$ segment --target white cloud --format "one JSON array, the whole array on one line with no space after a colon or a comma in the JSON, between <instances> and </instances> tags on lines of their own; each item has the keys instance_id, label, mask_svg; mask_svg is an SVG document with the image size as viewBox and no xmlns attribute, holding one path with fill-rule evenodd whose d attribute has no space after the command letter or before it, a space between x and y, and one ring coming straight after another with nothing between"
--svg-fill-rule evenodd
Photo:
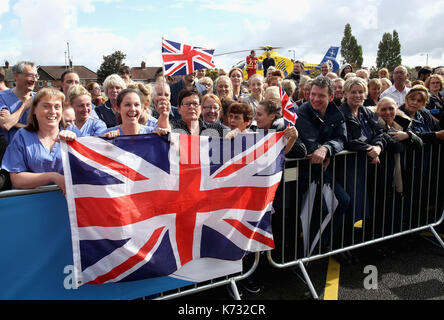
<instances>
[{"instance_id":1,"label":"white cloud","mask_svg":"<svg viewBox=\"0 0 444 320\"><path fill-rule=\"evenodd\" d=\"M293 56L287 49L295 49L295 58L318 63L330 45L340 46L345 24L350 22L353 34L363 49L365 66L374 65L378 44L384 32L398 31L400 37L404 62L425 61L425 57L418 56L422 52L429 52L429 60L436 64L443 64L444 40L444 13L441 9L444 4L444 0L435 1L425 6L420 0L394 1L370 0L325 1L317 0L286 1L266 0L228 0L223 2L208 0L184 0L168 2L160 6L153 2L138 4L121 0L47 0L43 1L25 0L10 1L0 0L0 14L13 11L14 15L9 16L8 27L4 24L0 30L4 35L6 29L15 29L14 40L7 51L15 54L13 58L32 59L39 64L63 64L66 42L70 42L70 48L75 64L84 64L94 70L101 64L103 55L108 55L117 50L121 50L127 54L126 64L138 66L143 58L150 66L161 65L160 48L161 37L194 45L216 49L217 54L230 51L249 50L265 45L284 46L280 51L282 55ZM122 21L103 21L100 28L80 24L82 14L91 14L98 10L97 3L118 2L112 9L121 11ZM249 53L240 53L215 58L216 64L226 68L245 57ZM160 13L167 7L172 16L180 18L151 23L153 11ZM141 10L147 13L146 27L140 28L141 23L130 18ZM121 33L119 22L130 30L134 22L133 32L127 34ZM0 58L5 57L6 48L0 48ZM94 22L95 15L89 15Z\"/></svg>"},{"instance_id":2,"label":"white cloud","mask_svg":"<svg viewBox=\"0 0 444 320\"><path fill-rule=\"evenodd\" d=\"M9 12L9 0L0 0L0 16L4 14ZM2 24L0 24L0 33L2 30Z\"/></svg>"},{"instance_id":3,"label":"white cloud","mask_svg":"<svg viewBox=\"0 0 444 320\"><path fill-rule=\"evenodd\" d=\"M0 15L1 15L5 13L9 12L9 0L0 0Z\"/></svg>"}]
</instances>

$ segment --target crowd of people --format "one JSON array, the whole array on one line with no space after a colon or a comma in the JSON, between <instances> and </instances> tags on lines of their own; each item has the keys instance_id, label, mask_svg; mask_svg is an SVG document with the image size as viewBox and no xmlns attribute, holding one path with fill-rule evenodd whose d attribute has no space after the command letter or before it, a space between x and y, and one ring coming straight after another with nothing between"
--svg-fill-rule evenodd
<instances>
[{"instance_id":1,"label":"crowd of people","mask_svg":"<svg viewBox=\"0 0 444 320\"><path fill-rule=\"evenodd\" d=\"M366 219L368 210L366 193L353 190L363 188L364 167L382 163L383 157L389 157L393 178L390 182L400 194L416 186L405 186L405 171L412 167L401 159L401 150L422 148L424 144L435 144L444 141L444 67L421 70L419 78L412 82L405 66L396 67L392 74L385 68L379 70L377 78L371 78L367 69L354 70L350 64L344 64L337 73L331 72L331 65L326 63L321 66L321 75L313 79L305 73L303 61L295 61L293 70L287 77L270 62L264 76L252 71L258 60L251 52L248 79L243 81L243 70L234 68L227 72L220 68L214 81L199 69L173 83L160 73L155 82L148 84L132 82L129 70L121 70L120 74L109 75L101 85L93 81L83 88L78 75L74 70L68 70L62 74L60 88L44 88L35 93L34 89L38 76L36 65L29 61L18 62L12 69L16 84L15 88L7 88L0 82L0 157L1 164L0 190L30 188L55 183L65 192L59 141L85 136L99 136L111 139L117 136L152 133L165 135L172 131L196 135L208 135L231 139L238 134L268 130L283 131L288 140L285 152L288 158L305 158L312 168L309 179L302 163L300 181L317 180L322 172L324 183L333 183L335 195L339 202L333 220L351 215L351 202L359 203L355 209L356 219ZM357 151L357 168L347 168L358 172L358 182L343 181L332 173L331 159L342 150ZM297 115L296 126L285 127L283 120L279 84L285 90L295 107Z\"/></svg>"}]
</instances>

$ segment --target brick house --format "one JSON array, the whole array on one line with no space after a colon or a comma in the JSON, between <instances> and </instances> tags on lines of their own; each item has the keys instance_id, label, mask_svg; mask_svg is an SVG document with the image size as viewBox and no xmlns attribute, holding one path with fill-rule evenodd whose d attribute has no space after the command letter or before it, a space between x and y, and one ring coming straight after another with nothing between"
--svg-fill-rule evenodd
<instances>
[{"instance_id":1,"label":"brick house","mask_svg":"<svg viewBox=\"0 0 444 320\"><path fill-rule=\"evenodd\" d=\"M142 61L140 67L132 67L131 70L131 79L135 82L149 83L150 82L154 82L156 73L160 67L146 67L146 63Z\"/></svg>"},{"instance_id":2,"label":"brick house","mask_svg":"<svg viewBox=\"0 0 444 320\"><path fill-rule=\"evenodd\" d=\"M39 79L36 85L34 90L37 91L44 87L48 87L51 86L61 88L61 76L63 72L67 70L67 66L62 66L38 66L37 71L39 75ZM73 66L71 65L75 72L79 74L80 81L83 86L86 86L88 83L97 81L97 74L88 68L84 66ZM12 66L6 61L3 67L6 70L5 83L7 87L11 88L15 86L15 82L14 75L12 71Z\"/></svg>"},{"instance_id":3,"label":"brick house","mask_svg":"<svg viewBox=\"0 0 444 320\"><path fill-rule=\"evenodd\" d=\"M38 83L35 88L36 91L44 87L52 86L60 88L61 86L61 75L67 70L66 66L39 66L38 69L39 79ZM88 68L84 66L72 66L72 68L79 76L81 84L86 87L89 83L97 81L97 74Z\"/></svg>"}]
</instances>

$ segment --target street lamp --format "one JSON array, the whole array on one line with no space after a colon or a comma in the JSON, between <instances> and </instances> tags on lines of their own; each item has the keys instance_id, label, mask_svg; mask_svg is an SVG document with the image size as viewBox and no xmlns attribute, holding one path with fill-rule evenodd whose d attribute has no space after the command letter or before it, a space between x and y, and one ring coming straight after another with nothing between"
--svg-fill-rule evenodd
<instances>
[{"instance_id":1,"label":"street lamp","mask_svg":"<svg viewBox=\"0 0 444 320\"><path fill-rule=\"evenodd\" d=\"M288 52L293 52L293 63L295 60L295 50L291 49L289 49Z\"/></svg>"}]
</instances>

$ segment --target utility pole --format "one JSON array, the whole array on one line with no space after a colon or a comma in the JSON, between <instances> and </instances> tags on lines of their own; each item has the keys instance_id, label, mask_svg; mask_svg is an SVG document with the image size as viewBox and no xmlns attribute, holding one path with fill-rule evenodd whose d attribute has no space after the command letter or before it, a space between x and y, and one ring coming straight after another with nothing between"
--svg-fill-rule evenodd
<instances>
[{"instance_id":1,"label":"utility pole","mask_svg":"<svg viewBox=\"0 0 444 320\"><path fill-rule=\"evenodd\" d=\"M69 47L69 42L67 42L68 57L68 64L71 60L71 59Z\"/></svg>"}]
</instances>

